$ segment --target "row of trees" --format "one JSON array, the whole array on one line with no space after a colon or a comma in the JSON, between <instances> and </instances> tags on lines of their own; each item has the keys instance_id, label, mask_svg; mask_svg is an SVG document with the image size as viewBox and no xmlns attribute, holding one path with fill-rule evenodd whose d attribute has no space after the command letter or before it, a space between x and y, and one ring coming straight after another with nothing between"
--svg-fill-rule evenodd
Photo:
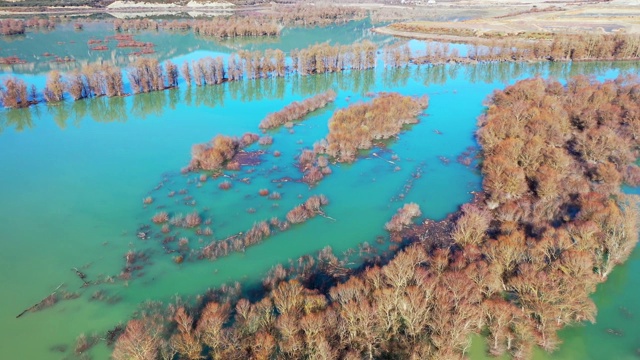
<instances>
[{"instance_id":1,"label":"row of trees","mask_svg":"<svg viewBox=\"0 0 640 360\"><path fill-rule=\"evenodd\" d=\"M475 44L471 46L468 58L475 61L583 61L606 60L632 60L640 58L640 36L635 34L583 34L579 35L565 34L558 34L549 39L526 41L515 39L506 41L492 40L482 45Z\"/></svg>"},{"instance_id":2,"label":"row of trees","mask_svg":"<svg viewBox=\"0 0 640 360\"><path fill-rule=\"evenodd\" d=\"M558 346L557 329L580 321L594 321L596 309L589 296L597 283L603 281L615 265L624 261L634 247L638 238L637 203L619 192L620 183L638 170L634 162L639 143L635 131L640 89L637 79L598 83L585 78L575 78L564 87L556 81L525 80L492 95L486 115L481 118L478 136L485 157L482 166L486 196L461 207L448 241L433 242L417 224L420 242L408 246L384 265L368 266L329 288L314 289L308 279L344 279L325 270L290 280L282 270L270 277L265 295L254 302L236 297L217 297L191 310L183 306L171 307L167 316L147 315L130 321L123 335L117 340L113 354L115 359L197 358L226 359L356 359L391 358L414 359L461 359L470 346L470 334L486 332L492 355L507 353L518 359L530 358L535 344L551 352ZM504 186L492 185L505 178Z\"/></svg>"},{"instance_id":3,"label":"row of trees","mask_svg":"<svg viewBox=\"0 0 640 360\"><path fill-rule=\"evenodd\" d=\"M268 49L263 52L257 51L252 52L243 50L238 52L237 56L230 57L228 66L230 75L229 78L233 80L240 80L244 76L250 79L273 77L281 77L286 74L285 53L278 49L274 50Z\"/></svg>"},{"instance_id":4,"label":"row of trees","mask_svg":"<svg viewBox=\"0 0 640 360\"><path fill-rule=\"evenodd\" d=\"M245 17L238 17L222 18L219 17L208 20L203 20L195 21L191 26L194 32L199 35L206 36L212 36L221 38L234 37L263 36L279 36L281 29L279 25L267 19L265 20L259 18Z\"/></svg>"},{"instance_id":5,"label":"row of trees","mask_svg":"<svg viewBox=\"0 0 640 360\"><path fill-rule=\"evenodd\" d=\"M397 67L405 66L410 62L421 64L437 64L447 62L454 62L517 61L571 61L616 60L631 60L640 58L640 35L619 33L615 34L538 34L526 33L503 37L490 36L486 33L477 36L474 31L467 29L441 28L424 28L419 25L411 24L394 24L390 27L401 31L417 32L437 35L447 35L460 36L459 40L469 44L467 56L461 56L456 48L450 48L448 44L427 44L427 48L424 54L411 55L407 45L394 45L385 47L385 61L388 66Z\"/></svg>"},{"instance_id":6,"label":"row of trees","mask_svg":"<svg viewBox=\"0 0 640 360\"><path fill-rule=\"evenodd\" d=\"M336 23L344 23L352 20L363 19L366 15L366 11L356 7L337 6L310 5L299 3L292 6L277 5L273 7L273 12L265 15L274 18L281 24L291 26L324 26Z\"/></svg>"},{"instance_id":7,"label":"row of trees","mask_svg":"<svg viewBox=\"0 0 640 360\"><path fill-rule=\"evenodd\" d=\"M0 20L0 35L6 35L4 36L13 35L24 34L26 28L45 29L52 29L56 26L54 20L35 17L26 20L16 19L4 19Z\"/></svg>"},{"instance_id":8,"label":"row of trees","mask_svg":"<svg viewBox=\"0 0 640 360\"><path fill-rule=\"evenodd\" d=\"M376 60L377 46L368 40L362 42L344 46L338 45L332 46L327 43L314 45L302 50L294 49L291 53L292 64L293 70L303 75L339 72L345 70L362 70L375 68L376 64Z\"/></svg>"},{"instance_id":9,"label":"row of trees","mask_svg":"<svg viewBox=\"0 0 640 360\"><path fill-rule=\"evenodd\" d=\"M334 72L350 69L359 70L375 67L376 46L369 41L346 46L313 45L306 49L293 51L294 60L292 68L287 68L285 61L286 55L281 50L243 51L229 55L226 65L222 57L206 57L190 64L186 62L179 68L170 61L160 64L157 59L147 58L138 58L127 68L126 75L130 82L133 93L143 93L177 87L180 75L189 86L193 82L198 86L220 84L227 81L285 76L288 71L296 71L302 75L317 73ZM97 96L124 96L122 76L122 69L105 64L91 64L63 76L58 71L52 71L48 77L47 85L43 92L43 99L48 102L61 101L67 92L74 100ZM38 97L35 91L29 101L25 102L19 97L9 99L17 93L5 91L4 107L26 106L37 103ZM14 78L6 78L5 85L17 84L26 86L22 80ZM132 39L130 35L117 35L116 39L125 43ZM322 49L334 51L337 57L331 60Z\"/></svg>"},{"instance_id":10,"label":"row of trees","mask_svg":"<svg viewBox=\"0 0 640 360\"><path fill-rule=\"evenodd\" d=\"M120 96L124 95L122 73L120 69L110 65L102 64L93 64L85 66L80 69L68 74L63 78L58 71L53 71L49 74L43 94L46 102L57 102L63 100L65 91L69 93L74 100L98 96Z\"/></svg>"},{"instance_id":11,"label":"row of trees","mask_svg":"<svg viewBox=\"0 0 640 360\"><path fill-rule=\"evenodd\" d=\"M282 26L325 26L330 24L347 22L356 19L363 19L366 15L366 11L352 7L297 4L292 6L280 5L274 5L270 11L258 14L232 16L228 17L218 17L206 20L185 20L157 21L150 19L117 19L113 21L114 30L121 32L162 29L180 31L186 31L191 30L198 34L206 36L213 36L221 38L247 36L279 36Z\"/></svg>"},{"instance_id":12,"label":"row of trees","mask_svg":"<svg viewBox=\"0 0 640 360\"><path fill-rule=\"evenodd\" d=\"M20 108L27 107L36 101L35 89L33 86L30 92L27 90L27 86L22 80L13 78L5 78L0 89L0 99L5 107L14 108Z\"/></svg>"},{"instance_id":13,"label":"row of trees","mask_svg":"<svg viewBox=\"0 0 640 360\"><path fill-rule=\"evenodd\" d=\"M267 115L259 124L259 128L263 130L275 128L283 125L286 123L301 119L308 114L318 109L322 108L335 101L337 95L332 89L325 92L306 99L300 102L293 102L281 110Z\"/></svg>"},{"instance_id":14,"label":"row of trees","mask_svg":"<svg viewBox=\"0 0 640 360\"><path fill-rule=\"evenodd\" d=\"M58 102L63 100L66 92L75 100L103 96L111 97L124 95L122 70L107 64L89 64L64 76L57 71L52 71L48 76L43 95L46 102ZM143 93L162 90L166 88L177 86L178 75L177 66L169 61L165 63L164 70L156 59L139 58L132 65L127 73L133 93ZM6 102L3 103L8 106Z\"/></svg>"},{"instance_id":15,"label":"row of trees","mask_svg":"<svg viewBox=\"0 0 640 360\"><path fill-rule=\"evenodd\" d=\"M175 20L171 21L159 22L149 19L129 19L125 20L119 19L113 21L114 30L120 32L147 30L156 30L161 29L183 31L191 30L196 34L204 36L209 36L221 38L248 37L253 36L279 36L281 27L271 19L262 17L236 16L232 17L217 17L205 20L179 21Z\"/></svg>"},{"instance_id":16,"label":"row of trees","mask_svg":"<svg viewBox=\"0 0 640 360\"><path fill-rule=\"evenodd\" d=\"M290 210L286 216L286 220L282 221L275 217L268 220L256 222L249 230L228 237L224 239L215 239L198 249L189 249L189 239L178 231L172 233L172 228L193 228L197 235L212 236L214 232L208 227L202 229L200 226L203 222L198 212L193 212L184 217L180 213L170 217L168 213L163 211L155 214L152 219L154 223L162 227L162 233L166 235L162 241L165 252L172 253L179 253L178 259L181 264L185 259L198 260L206 259L214 260L228 255L235 252L244 252L247 248L258 244L279 231L286 231L291 225L304 222L320 214L324 214L322 207L328 204L328 199L323 195L316 195L310 197L303 203ZM170 245L180 236L177 249L171 249ZM208 224L211 220L205 220L204 224ZM272 197L277 200L279 195ZM227 186L221 186L224 190Z\"/></svg>"},{"instance_id":17,"label":"row of trees","mask_svg":"<svg viewBox=\"0 0 640 360\"><path fill-rule=\"evenodd\" d=\"M218 57L214 58L210 57L206 57L192 62L193 76L191 73L188 62L184 62L181 69L182 75L188 85L193 81L197 86L221 84L226 78L226 73L222 57Z\"/></svg>"},{"instance_id":18,"label":"row of trees","mask_svg":"<svg viewBox=\"0 0 640 360\"><path fill-rule=\"evenodd\" d=\"M25 34L25 27L24 21L20 20L12 19L4 19L0 21L0 34L7 36L10 35Z\"/></svg>"},{"instance_id":19,"label":"row of trees","mask_svg":"<svg viewBox=\"0 0 640 360\"><path fill-rule=\"evenodd\" d=\"M273 235L278 231L284 231L288 229L293 222L287 217L287 221L281 221L275 217L267 221L256 222L252 227L245 232L241 232L235 235L230 236L224 239L214 240L199 249L189 249L189 243L187 238L183 236L178 243L178 250L170 250L168 244L178 237L179 231L173 235L170 234L171 230L169 224L180 227L184 221L180 215L170 219L166 213L161 213L164 217L156 220L159 214L154 215L154 222L158 224L164 224L161 231L167 235L162 242L165 251L173 253L177 251L180 255L176 258L181 262L186 258L197 260L205 259L212 260L223 257L235 252L243 252L249 247L260 243L267 238ZM295 213L300 206L307 211L305 220L314 216L322 212L321 207L327 204L328 200L322 195L309 197L306 202L290 211ZM212 231L208 227L203 230L199 227L194 231L199 235L212 236ZM199 222L188 225L188 227L196 227L201 224ZM220 184L229 184L227 181ZM220 188L227 189L226 185Z\"/></svg>"}]
</instances>

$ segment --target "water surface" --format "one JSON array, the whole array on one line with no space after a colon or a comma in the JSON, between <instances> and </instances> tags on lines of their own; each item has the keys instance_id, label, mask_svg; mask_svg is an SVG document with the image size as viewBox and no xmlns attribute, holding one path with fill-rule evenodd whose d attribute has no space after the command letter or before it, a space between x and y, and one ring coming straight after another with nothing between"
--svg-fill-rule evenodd
<instances>
[{"instance_id":1,"label":"water surface","mask_svg":"<svg viewBox=\"0 0 640 360\"><path fill-rule=\"evenodd\" d=\"M484 101L492 92L518 80L535 75L563 78L577 74L590 74L602 79L637 72L638 63L582 63L578 64L493 64L379 69L367 71L239 82L200 88L195 87L120 98L102 98L0 112L0 272L5 295L0 300L0 351L5 358L61 359L73 352L73 340L81 333L101 333L128 318L144 300L169 302L180 296L193 297L209 288L237 281L248 287L256 285L271 267L330 246L338 256L366 242L384 250L389 243L377 244L375 239L386 236L383 225L406 202L418 202L426 219L442 220L482 187L478 170L456 163L456 157L476 144L473 136ZM420 119L384 149L373 149L354 164L332 166L333 173L312 189L298 182L273 183L274 178L301 177L294 165L297 154L328 134L327 122L333 112L381 91L395 91L408 95L430 95L430 106ZM324 211L337 221L319 217L272 237L242 253L211 261L188 261L179 266L154 240L138 240L135 230L159 210L187 213L196 210L210 218L216 240L247 229L256 221L285 216L288 210L313 194L325 194L331 202ZM640 342L638 301L640 253L637 249L627 264L616 269L593 297L599 309L598 324L566 329L561 334L564 344L553 356L537 352L536 358L567 359L635 358ZM253 146L266 152L261 165L228 174L251 179L249 185L235 180L227 193L218 188L221 178L198 184L198 174L181 174L179 170L189 162L191 146L221 134L239 136L246 132L258 132L258 124L269 112L332 88L339 94L335 103L310 115L290 132L284 128L269 132L275 143L268 147ZM78 267L92 280L119 275L127 250L148 251L151 259L140 278L85 287L71 268ZM81 296L17 319L16 315L48 295L59 285ZM185 229L181 234L189 239L190 247L197 248L210 240ZM474 339L471 355L475 359L485 358L482 339ZM260 188L281 192L282 199L275 201L257 195ZM166 57L197 58L200 54L188 49ZM94 358L106 358L108 349L102 344L93 350ZM90 299L99 290L117 303ZM625 336L608 335L607 328L621 329ZM308 32L309 41L322 36L313 30L298 30ZM394 165L370 155L373 151L388 161L397 155ZM154 203L144 208L142 198L152 195ZM70 347L63 353L51 348L60 343ZM35 74L33 82L45 82L42 74ZM170 191L187 191L169 198ZM273 156L274 149L283 152L279 158ZM353 30L355 41L360 37L359 30ZM195 206L184 204L195 199Z\"/></svg>"}]
</instances>

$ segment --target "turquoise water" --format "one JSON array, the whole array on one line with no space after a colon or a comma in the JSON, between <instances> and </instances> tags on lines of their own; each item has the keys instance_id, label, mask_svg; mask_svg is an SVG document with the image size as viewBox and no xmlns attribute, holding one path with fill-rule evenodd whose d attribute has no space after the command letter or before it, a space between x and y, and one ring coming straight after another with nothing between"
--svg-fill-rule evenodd
<instances>
[{"instance_id":1,"label":"turquoise water","mask_svg":"<svg viewBox=\"0 0 640 360\"><path fill-rule=\"evenodd\" d=\"M0 112L0 271L4 293L0 300L0 352L3 358L60 359L72 354L74 340L81 332L102 334L119 322L126 321L144 300L171 302L177 294L188 299L210 288L237 281L248 287L256 284L271 267L330 246L337 255L385 235L384 224L404 202L418 202L425 218L440 220L470 198L482 186L477 170L456 163L456 157L475 144L473 134L486 97L494 91L520 79L538 74L562 78L576 74L591 74L602 79L638 71L638 63L583 63L579 64L493 64L392 69L231 83L203 88L187 88L123 98L104 98ZM328 134L327 121L335 110L367 98L368 92L395 91L408 95L430 95L430 106L417 124L410 127L384 149L373 149L353 165L332 165L333 173L313 188L292 181L279 185L271 181L287 176L301 177L294 165L297 154ZM276 235L243 252L213 261L187 261L177 266L156 240L139 240L134 233L159 210L187 214L195 209L210 219L216 240L249 229L255 221L284 217L287 211L313 194L325 194L331 202L324 211L336 221L320 217ZM640 345L638 315L640 310L637 273L640 266L640 253L636 250L629 262L612 273L608 282L600 286L594 297L599 309L598 324L563 330L564 344L555 355L536 354L537 358L580 359L634 358ZM216 186L225 179L209 179L198 187L197 174L182 175L179 170L189 162L191 145L204 142L219 134L239 136L246 132L258 132L258 123L268 114L292 102L331 89L339 93L336 102L310 115L290 132L283 127L268 133L275 138L271 147L252 146L265 151L260 165L227 174L250 179L250 185L232 179L233 189L224 192ZM151 256L140 277L85 287L71 268L80 268L91 281L118 275L125 264L124 255L128 250L145 251ZM80 297L16 319L17 315L55 290L61 283L68 292L78 292ZM198 248L211 239L183 229L191 248ZM271 200L257 195L261 187L282 193L281 200ZM90 299L98 289L119 302L112 303ZM484 358L481 339L475 339L471 357ZM107 347L101 343L92 352L95 359L107 358ZM396 154L395 166L371 155L373 151L388 161ZM608 335L606 328L620 329L625 336ZM141 200L150 195L156 200L145 208ZM67 345L66 353L50 349L57 344ZM185 189L187 193L168 197L168 193ZM194 58L200 55L187 52L175 55ZM420 170L423 176L411 182L412 174ZM42 75L32 75L33 81L43 81ZM283 152L279 158L273 156L274 149ZM183 202L196 200L195 207Z\"/></svg>"},{"instance_id":2,"label":"turquoise water","mask_svg":"<svg viewBox=\"0 0 640 360\"><path fill-rule=\"evenodd\" d=\"M120 33L114 32L112 21L97 20L93 22L85 22L83 31L75 31L72 23L57 24L55 29L48 31L28 31L25 35L2 37L2 46L0 46L0 57L17 56L27 63L0 67L3 71L19 74L42 74L54 69L68 71L88 63L105 62L125 67L138 57L132 54L141 50L137 48L117 48L113 39L105 43L88 45L88 40L103 40ZM155 52L153 56L162 61L172 59L179 60L183 56L200 51L224 54L234 53L243 50L253 51L279 48L286 53L296 48L302 49L317 43L350 44L367 39L382 42L390 41L392 37L373 34L368 29L372 26L370 20L360 20L341 25L334 25L318 28L284 28L279 37L259 37L220 39L196 35L191 31L136 31L121 33L132 35L136 41L153 43ZM96 45L107 45L109 50L103 51L89 50ZM66 56L76 60L72 62L55 62L56 57L62 58Z\"/></svg>"}]
</instances>

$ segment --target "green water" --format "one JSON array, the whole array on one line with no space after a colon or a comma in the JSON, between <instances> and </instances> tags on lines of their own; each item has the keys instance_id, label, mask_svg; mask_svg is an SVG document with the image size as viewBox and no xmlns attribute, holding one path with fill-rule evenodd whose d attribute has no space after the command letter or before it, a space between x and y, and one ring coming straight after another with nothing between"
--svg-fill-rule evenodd
<instances>
[{"instance_id":1,"label":"green water","mask_svg":"<svg viewBox=\"0 0 640 360\"><path fill-rule=\"evenodd\" d=\"M102 334L119 322L126 321L144 300L171 302L177 294L190 298L210 288L237 281L246 286L256 285L270 267L331 246L336 254L355 249L364 241L375 245L377 236L385 236L383 225L404 202L418 202L425 217L440 220L472 197L470 192L481 189L479 172L456 162L456 157L475 143L473 135L485 99L494 90L535 74L562 78L577 74L591 74L603 79L638 71L638 63L583 63L579 64L494 64L413 68L394 70L379 68L373 71L229 83L219 86L175 90L113 99L104 98L0 112L0 267L3 295L0 299L0 358L33 359L72 358L74 340L81 332ZM372 150L388 161L396 154L395 166L367 153L356 164L332 166L333 173L313 188L290 181L279 186L271 181L287 176L299 178L294 156L327 134L327 121L335 110L367 98L367 92L394 91L409 95L430 95L430 106L417 124L410 127L384 149ZM187 214L195 209L210 219L216 240L247 229L256 221L285 216L287 211L313 194L325 194L331 202L324 211L336 221L320 217L276 235L242 253L211 261L189 261L177 266L154 239L142 241L134 233L159 210ZM578 359L633 359L640 344L638 296L640 253L637 249L627 264L615 270L594 296L599 312L597 324L563 330L564 345L554 355L536 354L537 358ZM257 125L267 113L332 88L339 94L335 103L310 115L290 133L285 127L268 133L275 138L272 146L251 148L265 150L261 165L228 174L250 179L250 185L234 180L232 189L225 192L216 187L223 179L209 180L198 186L197 174L182 175L179 170L189 162L191 144L207 141L217 134L236 135L258 131ZM71 269L78 266L91 281L119 274L125 262L124 254L129 250L147 250L151 257L142 277L85 287ZM80 297L16 319L16 315L48 295L62 283L67 291L79 291ZM192 249L211 239L183 229ZM90 299L97 289L121 300L113 304ZM485 358L482 339L474 339L471 355L475 359ZM282 193L281 200L270 200L256 194L261 187ZM92 350L95 359L107 359L108 349L102 343ZM173 55L195 59L202 53L186 52ZM622 338L607 333L607 327L623 331ZM69 346L65 353L50 350L58 344ZM152 195L154 203L144 208L142 198ZM187 194L168 197L169 192L185 189ZM43 75L32 75L33 83L43 82ZM275 149L283 153L278 159L271 154ZM423 176L410 182L418 169ZM195 206L183 205L195 199ZM384 251L388 243L377 246Z\"/></svg>"}]
</instances>

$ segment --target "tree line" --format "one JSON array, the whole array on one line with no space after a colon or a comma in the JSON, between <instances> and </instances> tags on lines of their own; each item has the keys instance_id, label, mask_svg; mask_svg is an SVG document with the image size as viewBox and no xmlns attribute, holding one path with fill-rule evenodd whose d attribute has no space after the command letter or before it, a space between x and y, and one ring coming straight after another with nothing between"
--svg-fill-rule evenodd
<instances>
[{"instance_id":1,"label":"tree line","mask_svg":"<svg viewBox=\"0 0 640 360\"><path fill-rule=\"evenodd\" d=\"M26 28L43 29L49 30L55 28L55 21L52 19L46 19L37 17L33 17L25 20L19 19L4 19L0 20L0 35L10 36L11 35L17 35L24 34Z\"/></svg>"},{"instance_id":2,"label":"tree line","mask_svg":"<svg viewBox=\"0 0 640 360\"><path fill-rule=\"evenodd\" d=\"M571 79L567 85L540 79L523 80L492 95L486 114L479 119L478 137L484 158L482 165L484 195L479 195L474 202L463 205L450 230L448 242L434 241L417 225L412 225L419 237L387 262L366 266L344 278L318 268L319 273L293 279L283 275L271 279L263 297L249 301L238 296L212 296L196 307L178 304L161 313L144 313L130 321L116 342L113 354L114 359L202 358L219 359L357 359L390 358L417 359L462 359L470 346L470 334L485 333L493 356L507 352L516 359L530 358L535 344L550 352L558 347L557 331L568 324L595 320L595 306L589 297L598 283L604 281L615 265L624 262L638 241L637 200L620 192L621 183L640 184L637 164L640 87L637 79L621 79L599 83L584 77ZM409 204L388 225L393 232L410 222L400 219L413 217L420 210ZM313 279L333 279L331 287L316 287Z\"/></svg>"},{"instance_id":3,"label":"tree line","mask_svg":"<svg viewBox=\"0 0 640 360\"><path fill-rule=\"evenodd\" d=\"M300 120L306 115L318 109L322 108L335 101L336 95L335 91L329 90L325 92L306 99L300 102L294 102L281 110L267 115L267 117L260 122L259 127L262 130L275 128L296 120Z\"/></svg>"},{"instance_id":4,"label":"tree line","mask_svg":"<svg viewBox=\"0 0 640 360\"><path fill-rule=\"evenodd\" d=\"M285 62L286 56L281 50L249 51L241 51L229 56L226 65L222 57L206 57L190 63L185 62L179 67L170 61L161 64L157 59L147 58L138 58L125 69L133 94L158 91L178 86L180 75L189 86L192 82L198 86L219 84L230 81L284 76L288 73L297 73L303 75L354 70L368 69L375 66L376 45L366 41L346 46L313 45L305 49L292 51L293 63L292 67L287 67ZM55 70L49 73L46 86L42 94L43 101L56 102L64 100L67 93L74 100L100 96L125 96L122 69L106 64L91 64L64 75ZM26 95L14 89L28 88L22 79L7 76L0 87L0 99L5 107L25 107L37 103L39 99L37 91L33 87Z\"/></svg>"},{"instance_id":5,"label":"tree line","mask_svg":"<svg viewBox=\"0 0 640 360\"><path fill-rule=\"evenodd\" d=\"M134 20L130 20L113 24L117 31L122 31L150 29L156 30L161 29L177 31L192 31L196 34L204 36L209 36L221 38L226 38L256 36L280 36L281 26L276 23L271 19L259 17L247 17L235 16L224 18L215 18L207 20L193 20L183 21L177 20L160 22L156 22L152 20L142 21L138 22Z\"/></svg>"},{"instance_id":6,"label":"tree line","mask_svg":"<svg viewBox=\"0 0 640 360\"><path fill-rule=\"evenodd\" d=\"M376 60L377 46L369 41L366 40L361 42L350 45L336 45L332 46L327 43L313 45L303 50L294 49L291 53L292 64L293 70L303 75L310 74L339 72L345 70L360 70L371 69L376 66Z\"/></svg>"},{"instance_id":7,"label":"tree line","mask_svg":"<svg viewBox=\"0 0 640 360\"><path fill-rule=\"evenodd\" d=\"M635 60L640 58L640 35L632 34L547 34L542 38L526 38L527 34L516 37L509 37L505 39L493 38L488 39L478 38L471 31L470 35L465 33L460 34L468 45L468 52L466 56L462 56L457 49L450 47L448 43L428 44L424 53L411 55L408 46L399 44L389 45L384 48L385 63L392 67L403 67L410 63L421 64L439 64L451 62L457 63L511 61L515 62L530 61L602 61ZM437 34L441 32L446 32L451 29L437 29L427 28L424 32ZM397 24L398 29L403 29L404 24Z\"/></svg>"},{"instance_id":8,"label":"tree line","mask_svg":"<svg viewBox=\"0 0 640 360\"><path fill-rule=\"evenodd\" d=\"M366 11L357 8L316 5L296 4L291 6L283 5L274 5L266 12L247 15L237 15L226 17L217 17L205 20L183 20L157 21L150 19L117 19L113 21L114 30L120 32L147 30L157 31L161 29L177 31L192 31L196 34L224 38L247 36L279 36L282 26L325 26L337 23L343 23L356 19L363 19L366 15Z\"/></svg>"}]
</instances>

